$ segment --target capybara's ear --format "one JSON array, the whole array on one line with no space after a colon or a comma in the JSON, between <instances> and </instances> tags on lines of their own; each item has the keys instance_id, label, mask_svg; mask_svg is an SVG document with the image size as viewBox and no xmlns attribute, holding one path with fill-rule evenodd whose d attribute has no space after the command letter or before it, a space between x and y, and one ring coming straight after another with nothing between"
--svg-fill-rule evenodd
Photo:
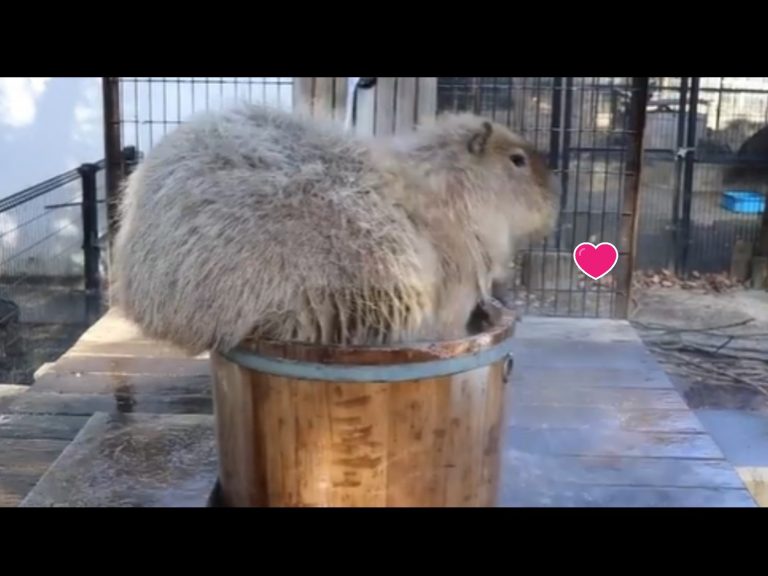
<instances>
[{"instance_id":1,"label":"capybara's ear","mask_svg":"<svg viewBox=\"0 0 768 576\"><path fill-rule=\"evenodd\" d=\"M489 140L493 131L491 123L487 121L484 121L480 129L471 133L468 142L468 149L471 154L480 156L486 152L488 143Z\"/></svg>"}]
</instances>

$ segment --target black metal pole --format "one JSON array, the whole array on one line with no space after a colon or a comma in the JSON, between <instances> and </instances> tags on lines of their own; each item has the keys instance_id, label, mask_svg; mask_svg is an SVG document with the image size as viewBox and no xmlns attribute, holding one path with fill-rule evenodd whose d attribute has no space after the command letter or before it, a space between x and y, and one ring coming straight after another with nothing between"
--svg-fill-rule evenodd
<instances>
[{"instance_id":1,"label":"black metal pole","mask_svg":"<svg viewBox=\"0 0 768 576\"><path fill-rule=\"evenodd\" d=\"M562 77L556 77L553 81L552 99L551 106L552 114L551 118L550 139L549 162L551 169L555 170L558 164L560 153L560 140L561 130L563 79Z\"/></svg>"},{"instance_id":2,"label":"black metal pole","mask_svg":"<svg viewBox=\"0 0 768 576\"><path fill-rule=\"evenodd\" d=\"M674 163L674 175L672 217L673 249L668 266L677 274L681 273L679 258L681 251L680 216L680 207L683 163L685 156L681 157L680 152L685 148L686 134L687 101L688 91L688 77L681 77L677 132L677 136L673 151Z\"/></svg>"},{"instance_id":3,"label":"black metal pole","mask_svg":"<svg viewBox=\"0 0 768 576\"><path fill-rule=\"evenodd\" d=\"M98 234L98 211L96 175L99 168L93 164L84 164L77 169L81 177L82 189L82 201L81 205L82 213L84 264L86 303L86 310L87 320L89 324L98 316L101 304L100 293L100 276L99 272L100 250Z\"/></svg>"},{"instance_id":4,"label":"black metal pole","mask_svg":"<svg viewBox=\"0 0 768 576\"><path fill-rule=\"evenodd\" d=\"M566 77L564 90L563 115L561 119L561 140L560 183L560 203L555 242L555 275L556 281L554 286L555 290L555 310L557 311L560 299L558 290L561 276L560 255L563 249L562 225L564 212L567 206L569 191L571 140L573 101L573 77ZM575 196L572 214L572 237L575 237L577 229L578 208L577 204L578 196ZM542 258L542 279L546 277L544 267L548 259ZM571 293L568 297L568 314L571 310ZM572 285L569 281L569 290ZM545 252L548 245L545 244Z\"/></svg>"},{"instance_id":5,"label":"black metal pole","mask_svg":"<svg viewBox=\"0 0 768 576\"><path fill-rule=\"evenodd\" d=\"M561 132L562 154L560 169L561 171L561 188L560 211L561 217L567 205L569 190L569 179L573 104L573 77L565 77L564 102L564 107L563 118L561 118ZM576 233L578 207L574 203L573 212L573 232ZM562 249L561 242L561 227L558 225L556 248L558 251Z\"/></svg>"},{"instance_id":6,"label":"black metal pole","mask_svg":"<svg viewBox=\"0 0 768 576\"><path fill-rule=\"evenodd\" d=\"M621 207L620 237L618 246L620 258L616 266L618 285L615 304L616 308L615 313L618 318L628 318L631 312L632 294L632 279L635 267L637 238L637 230L640 202L641 173L643 162L644 143L649 85L649 78L641 77L632 77L632 94L630 102L627 158L625 168L624 191Z\"/></svg>"},{"instance_id":7,"label":"black metal pole","mask_svg":"<svg viewBox=\"0 0 768 576\"><path fill-rule=\"evenodd\" d=\"M696 145L697 141L697 124L699 93L699 77L692 77L691 82L686 142L685 159L683 178L683 195L681 247L680 270L683 276L688 276L688 261L691 238L691 216Z\"/></svg>"},{"instance_id":8,"label":"black metal pole","mask_svg":"<svg viewBox=\"0 0 768 576\"><path fill-rule=\"evenodd\" d=\"M125 176L124 172L123 155L121 137L119 77L102 77L105 145L105 173L107 208L108 232L108 240L109 252L111 252L118 225L118 211L120 188L120 182Z\"/></svg>"},{"instance_id":9,"label":"black metal pole","mask_svg":"<svg viewBox=\"0 0 768 576\"><path fill-rule=\"evenodd\" d=\"M551 171L555 172L559 169L561 139L562 135L562 114L563 80L562 76L553 78L553 84L551 108L552 112L550 134L549 164ZM561 194L561 203L555 241L558 251L560 248L561 241L562 213L564 199Z\"/></svg>"}]
</instances>

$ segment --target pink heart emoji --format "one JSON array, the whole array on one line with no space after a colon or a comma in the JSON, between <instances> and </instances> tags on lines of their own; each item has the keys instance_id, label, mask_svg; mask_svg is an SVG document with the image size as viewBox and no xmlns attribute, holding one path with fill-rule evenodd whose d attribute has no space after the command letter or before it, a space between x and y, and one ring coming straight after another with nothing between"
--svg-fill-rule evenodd
<instances>
[{"instance_id":1,"label":"pink heart emoji","mask_svg":"<svg viewBox=\"0 0 768 576\"><path fill-rule=\"evenodd\" d=\"M614 245L608 242L604 242L596 246L588 242L583 242L574 249L573 256L575 262L579 269L586 275L594 280L598 280L610 272L614 267L618 261L619 255L618 251Z\"/></svg>"}]
</instances>

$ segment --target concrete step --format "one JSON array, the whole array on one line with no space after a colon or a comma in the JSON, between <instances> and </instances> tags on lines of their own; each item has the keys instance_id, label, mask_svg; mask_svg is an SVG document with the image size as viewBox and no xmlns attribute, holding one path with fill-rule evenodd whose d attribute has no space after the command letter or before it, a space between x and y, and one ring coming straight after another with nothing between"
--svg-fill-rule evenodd
<instances>
[{"instance_id":1,"label":"concrete step","mask_svg":"<svg viewBox=\"0 0 768 576\"><path fill-rule=\"evenodd\" d=\"M0 508L7 507L16 507L34 486L49 467L62 452L69 443L69 440L52 439L0 438Z\"/></svg>"},{"instance_id":2,"label":"concrete step","mask_svg":"<svg viewBox=\"0 0 768 576\"><path fill-rule=\"evenodd\" d=\"M705 428L722 450L725 456L732 464L757 503L761 507L768 507L768 414L760 412L750 412L726 409L703 409L695 412Z\"/></svg>"},{"instance_id":3,"label":"concrete step","mask_svg":"<svg viewBox=\"0 0 768 576\"><path fill-rule=\"evenodd\" d=\"M0 413L2 413L7 406L22 394L29 390L29 386L8 384L0 384Z\"/></svg>"},{"instance_id":4,"label":"concrete step","mask_svg":"<svg viewBox=\"0 0 768 576\"><path fill-rule=\"evenodd\" d=\"M210 396L194 395L172 396L126 392L91 394L44 392L38 392L33 389L27 393L15 398L4 410L10 414L22 414L90 416L97 412L122 413L172 414L213 414L213 402Z\"/></svg>"},{"instance_id":5,"label":"concrete step","mask_svg":"<svg viewBox=\"0 0 768 576\"><path fill-rule=\"evenodd\" d=\"M132 414L96 413L21 503L19 507L208 507L219 476L213 417L204 415Z\"/></svg>"}]
</instances>

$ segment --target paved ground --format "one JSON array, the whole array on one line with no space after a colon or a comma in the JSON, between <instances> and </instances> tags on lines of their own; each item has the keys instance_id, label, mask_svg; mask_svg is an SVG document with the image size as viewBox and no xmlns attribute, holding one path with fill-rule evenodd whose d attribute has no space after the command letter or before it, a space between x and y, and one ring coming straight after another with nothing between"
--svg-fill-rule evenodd
<instances>
[{"instance_id":1,"label":"paved ground","mask_svg":"<svg viewBox=\"0 0 768 576\"><path fill-rule=\"evenodd\" d=\"M761 506L768 506L768 292L738 288L720 293L710 291L655 287L638 293L639 307L633 317L638 331L670 376L672 381L726 456L733 463ZM669 326L670 330L650 329L650 327Z\"/></svg>"},{"instance_id":2,"label":"paved ground","mask_svg":"<svg viewBox=\"0 0 768 576\"><path fill-rule=\"evenodd\" d=\"M503 456L501 506L755 506L744 483L627 322L607 320L527 318L519 325L513 376L506 400L510 418ZM7 506L30 505L207 505L215 475L211 390L207 359L190 359L169 347L145 339L129 324L111 312L81 338L76 346L39 376L35 385L9 403L0 419L0 503ZM205 471L205 481L195 482L190 470ZM167 458L169 445L180 446L174 458Z\"/></svg>"}]
</instances>

